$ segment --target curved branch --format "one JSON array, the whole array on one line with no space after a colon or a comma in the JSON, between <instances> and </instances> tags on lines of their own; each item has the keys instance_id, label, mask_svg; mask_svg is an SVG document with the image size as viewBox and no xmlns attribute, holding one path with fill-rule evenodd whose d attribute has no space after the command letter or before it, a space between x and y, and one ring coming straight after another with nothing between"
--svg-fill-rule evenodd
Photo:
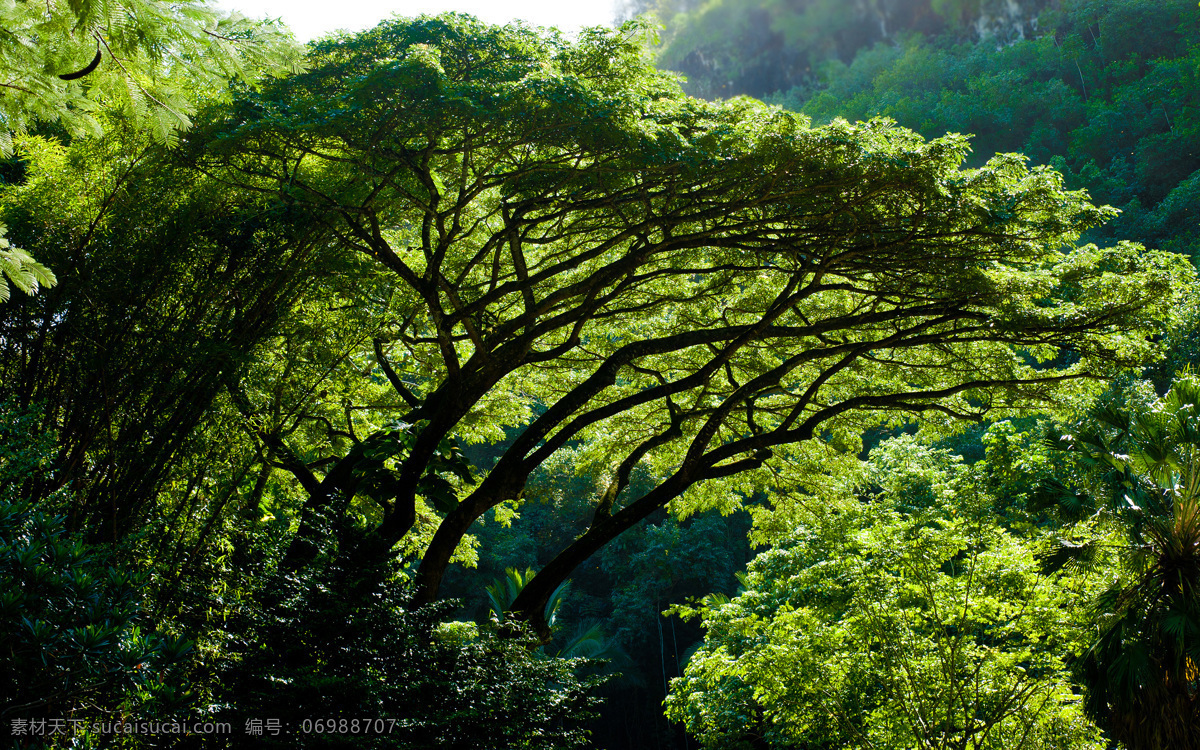
<instances>
[{"instance_id":1,"label":"curved branch","mask_svg":"<svg viewBox=\"0 0 1200 750\"><path fill-rule=\"evenodd\" d=\"M381 339L373 338L373 346L376 359L388 380L396 391L411 408L416 409L422 405L421 400L410 391L394 370L384 354L382 347L383 343Z\"/></svg>"}]
</instances>

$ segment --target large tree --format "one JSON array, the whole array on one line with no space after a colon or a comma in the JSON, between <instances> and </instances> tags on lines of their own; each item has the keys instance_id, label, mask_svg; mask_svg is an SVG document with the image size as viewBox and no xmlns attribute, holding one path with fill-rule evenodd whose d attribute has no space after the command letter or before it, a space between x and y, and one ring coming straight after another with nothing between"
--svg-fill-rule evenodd
<instances>
[{"instance_id":1,"label":"large tree","mask_svg":"<svg viewBox=\"0 0 1200 750\"><path fill-rule=\"evenodd\" d=\"M549 595L588 556L659 508L732 507L761 480L793 466L813 466L856 445L864 429L921 415L928 425L1016 413L1153 355L1175 292L1191 275L1184 260L1128 245L1074 248L1078 233L1110 216L1045 169L1029 169L1017 155L999 155L979 169L962 170L968 141L957 135L929 141L885 121L811 128L802 117L749 100L707 103L686 97L673 77L654 71L645 59L638 26L586 32L575 42L519 26L499 28L453 15L388 22L360 35L315 46L311 70L249 94L190 139L205 168L240 171L242 185L311 212L334 243L375 263L355 303L375 315L372 343L347 360L369 377L390 383L400 409L362 421L370 404L345 404L346 421L325 445L296 445L249 392L238 399L261 443L295 477L307 500L287 565L301 567L319 557L324 519L333 518L340 557L365 565L387 557L432 518L417 577L422 599L434 598L449 561L473 522L500 505L518 503L530 474L564 447L585 444L583 455L605 475L589 528L530 580L512 606L537 624ZM455 438L503 442L503 452L486 474L470 481L453 444ZM637 466L654 481L630 484Z\"/></svg>"}]
</instances>

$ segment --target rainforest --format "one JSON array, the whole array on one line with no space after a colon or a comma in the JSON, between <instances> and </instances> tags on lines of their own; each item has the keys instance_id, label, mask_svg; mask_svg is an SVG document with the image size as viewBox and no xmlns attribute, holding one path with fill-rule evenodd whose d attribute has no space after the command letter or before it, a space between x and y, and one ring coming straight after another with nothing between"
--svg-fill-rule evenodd
<instances>
[{"instance_id":1,"label":"rainforest","mask_svg":"<svg viewBox=\"0 0 1200 750\"><path fill-rule=\"evenodd\" d=\"M608 26L567 33L523 23L491 25L462 12L405 17L299 44L281 21L253 21L204 2L53 0L0 4L0 733L6 748L284 748L967 750L1200 750L1200 8L1185 0L625 0Z\"/></svg>"}]
</instances>

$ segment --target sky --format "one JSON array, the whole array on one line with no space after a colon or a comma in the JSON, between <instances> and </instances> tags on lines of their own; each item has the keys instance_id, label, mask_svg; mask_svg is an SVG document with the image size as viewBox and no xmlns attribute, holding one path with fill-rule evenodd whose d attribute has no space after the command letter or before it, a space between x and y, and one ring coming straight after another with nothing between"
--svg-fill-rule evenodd
<instances>
[{"instance_id":1,"label":"sky","mask_svg":"<svg viewBox=\"0 0 1200 750\"><path fill-rule=\"evenodd\" d=\"M505 23L518 18L540 26L556 26L565 31L577 31L581 26L611 25L614 14L614 0L218 0L217 5L226 10L237 10L249 18L280 17L291 28L300 41L306 41L338 29L356 31L371 27L394 13L405 16L443 12L451 10L466 12L492 23Z\"/></svg>"}]
</instances>

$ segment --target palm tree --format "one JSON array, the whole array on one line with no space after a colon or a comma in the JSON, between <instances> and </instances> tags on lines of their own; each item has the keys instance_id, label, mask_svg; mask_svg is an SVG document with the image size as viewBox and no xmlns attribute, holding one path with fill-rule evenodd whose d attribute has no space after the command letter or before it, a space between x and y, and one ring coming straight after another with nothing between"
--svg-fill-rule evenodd
<instances>
[{"instance_id":1,"label":"palm tree","mask_svg":"<svg viewBox=\"0 0 1200 750\"><path fill-rule=\"evenodd\" d=\"M1187 372L1179 374L1170 391L1148 408L1129 410L1107 405L1093 411L1093 428L1072 436L1058 436L1058 441L1076 454L1093 479L1093 487L1103 506L1121 522L1129 541L1126 563L1131 574L1113 585L1098 601L1099 637L1081 659L1081 670L1088 687L1088 709L1128 750L1200 750L1200 480L1200 379Z\"/></svg>"},{"instance_id":2,"label":"palm tree","mask_svg":"<svg viewBox=\"0 0 1200 750\"><path fill-rule=\"evenodd\" d=\"M495 579L492 584L485 587L491 610L491 617L498 622L503 622L505 617L515 599L536 573L532 568L527 568L524 572L512 567L507 567L504 577ZM555 589L549 598L544 610L544 617L548 627L553 630L557 623L557 613L565 598L569 582L564 582Z\"/></svg>"},{"instance_id":3,"label":"palm tree","mask_svg":"<svg viewBox=\"0 0 1200 750\"><path fill-rule=\"evenodd\" d=\"M594 662L592 674L611 677L629 684L639 683L632 660L616 641L611 639L598 621L590 620L580 624L568 635L561 639L561 643L552 655L557 658L582 658ZM492 584L485 587L490 605L490 617L497 622L503 622L505 614L524 586L536 573L529 567L523 572L515 568L507 567L503 578L494 579ZM559 629L560 623L558 612L562 605L567 591L568 583L564 582L551 595L544 612L546 622L552 631ZM540 650L545 654L549 646L541 646Z\"/></svg>"}]
</instances>

